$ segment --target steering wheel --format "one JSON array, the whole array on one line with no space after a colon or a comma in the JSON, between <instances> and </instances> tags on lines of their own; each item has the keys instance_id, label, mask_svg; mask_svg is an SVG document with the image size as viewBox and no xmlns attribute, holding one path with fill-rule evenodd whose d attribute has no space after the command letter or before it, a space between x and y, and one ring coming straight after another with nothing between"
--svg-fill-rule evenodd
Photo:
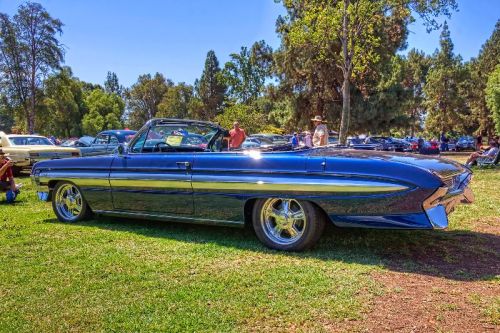
<instances>
[{"instance_id":1,"label":"steering wheel","mask_svg":"<svg viewBox=\"0 0 500 333\"><path fill-rule=\"evenodd\" d=\"M157 152L161 152L162 151L160 147L160 145L163 145L168 146L166 147L175 151L177 150L174 147L169 144L165 142L159 142L154 145L154 147L153 152L157 150L159 151Z\"/></svg>"}]
</instances>

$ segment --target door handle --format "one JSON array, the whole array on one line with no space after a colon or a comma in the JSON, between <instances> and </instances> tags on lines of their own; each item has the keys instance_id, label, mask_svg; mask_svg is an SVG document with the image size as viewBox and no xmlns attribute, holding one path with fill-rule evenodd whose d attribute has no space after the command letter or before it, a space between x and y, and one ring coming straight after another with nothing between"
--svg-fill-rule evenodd
<instances>
[{"instance_id":1,"label":"door handle","mask_svg":"<svg viewBox=\"0 0 500 333\"><path fill-rule=\"evenodd\" d=\"M177 166L181 167L185 167L185 168L189 169L191 165L191 163L186 161L182 161L184 162L176 162Z\"/></svg>"}]
</instances>

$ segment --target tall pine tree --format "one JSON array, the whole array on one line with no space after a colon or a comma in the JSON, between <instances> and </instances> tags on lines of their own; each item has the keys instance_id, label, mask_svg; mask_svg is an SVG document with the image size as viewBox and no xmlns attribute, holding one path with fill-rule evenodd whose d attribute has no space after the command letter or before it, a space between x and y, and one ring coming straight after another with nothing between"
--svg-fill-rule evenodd
<instances>
[{"instance_id":1,"label":"tall pine tree","mask_svg":"<svg viewBox=\"0 0 500 333\"><path fill-rule=\"evenodd\" d=\"M486 105L485 91L487 82L489 77L499 63L500 65L500 20L498 20L491 36L482 47L478 57L470 62L469 66L471 74L470 86L468 99L470 102L473 120L480 133L491 135L494 133L494 126L493 115L490 108Z\"/></svg>"},{"instance_id":2,"label":"tall pine tree","mask_svg":"<svg viewBox=\"0 0 500 333\"><path fill-rule=\"evenodd\" d=\"M210 50L207 54L204 70L203 71L200 80L195 83L197 95L201 100L203 104L203 111L197 116L205 120L212 120L216 115L222 111L223 101L224 103L226 89L219 64L218 60L213 50Z\"/></svg>"},{"instance_id":3,"label":"tall pine tree","mask_svg":"<svg viewBox=\"0 0 500 333\"><path fill-rule=\"evenodd\" d=\"M453 45L447 23L445 21L440 38L440 50L433 55L432 64L427 76L424 91L426 98L424 104L428 112L425 125L427 131L436 135L442 132L454 131L463 132L467 130L464 128L465 120L468 110L463 91L467 72L462 64L460 56L455 56L453 52Z\"/></svg>"}]
</instances>

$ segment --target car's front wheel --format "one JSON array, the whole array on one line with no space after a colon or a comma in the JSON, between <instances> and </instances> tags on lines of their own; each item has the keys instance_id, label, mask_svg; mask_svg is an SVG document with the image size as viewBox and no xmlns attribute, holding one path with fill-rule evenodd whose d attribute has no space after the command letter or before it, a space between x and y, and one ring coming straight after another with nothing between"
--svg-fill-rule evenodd
<instances>
[{"instance_id":1,"label":"car's front wheel","mask_svg":"<svg viewBox=\"0 0 500 333\"><path fill-rule=\"evenodd\" d=\"M76 222L87 218L91 215L91 211L80 190L75 184L63 181L56 184L52 198L52 203L53 209L59 221L64 222Z\"/></svg>"},{"instance_id":2,"label":"car's front wheel","mask_svg":"<svg viewBox=\"0 0 500 333\"><path fill-rule=\"evenodd\" d=\"M253 208L253 226L257 236L261 242L272 249L290 251L301 251L309 248L315 245L321 236L325 225L325 220L324 216L320 210L310 202L284 198L270 198L268 199L261 199L256 202Z\"/></svg>"}]
</instances>

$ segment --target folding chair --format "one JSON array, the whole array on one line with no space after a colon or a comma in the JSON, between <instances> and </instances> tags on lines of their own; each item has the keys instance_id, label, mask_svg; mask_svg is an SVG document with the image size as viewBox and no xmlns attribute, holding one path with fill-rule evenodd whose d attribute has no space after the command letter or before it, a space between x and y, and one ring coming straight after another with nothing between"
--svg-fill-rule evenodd
<instances>
[{"instance_id":1,"label":"folding chair","mask_svg":"<svg viewBox=\"0 0 500 333\"><path fill-rule=\"evenodd\" d=\"M478 157L476 161L479 168L480 167L491 166L495 167L499 165L498 164L500 159L500 149L495 156L496 157L492 158L487 156L482 156Z\"/></svg>"}]
</instances>

